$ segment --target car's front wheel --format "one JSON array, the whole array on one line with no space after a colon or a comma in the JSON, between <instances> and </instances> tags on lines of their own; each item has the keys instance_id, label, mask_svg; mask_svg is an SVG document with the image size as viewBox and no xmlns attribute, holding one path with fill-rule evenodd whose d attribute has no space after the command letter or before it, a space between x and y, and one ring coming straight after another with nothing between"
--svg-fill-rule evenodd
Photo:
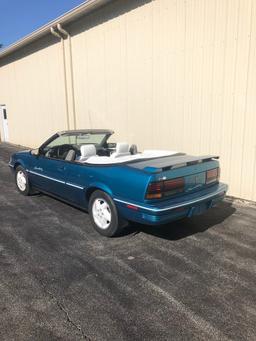
<instances>
[{"instance_id":1,"label":"car's front wheel","mask_svg":"<svg viewBox=\"0 0 256 341\"><path fill-rule=\"evenodd\" d=\"M27 173L23 167L19 166L18 166L15 171L15 179L17 188L20 193L27 196L31 194L31 188L28 177Z\"/></svg>"},{"instance_id":2,"label":"car's front wheel","mask_svg":"<svg viewBox=\"0 0 256 341\"><path fill-rule=\"evenodd\" d=\"M96 190L91 194L89 202L89 213L91 221L96 231L103 235L108 237L112 237L118 235L122 230L125 224L125 223L119 216L115 204L110 196L106 193L100 190Z\"/></svg>"}]
</instances>

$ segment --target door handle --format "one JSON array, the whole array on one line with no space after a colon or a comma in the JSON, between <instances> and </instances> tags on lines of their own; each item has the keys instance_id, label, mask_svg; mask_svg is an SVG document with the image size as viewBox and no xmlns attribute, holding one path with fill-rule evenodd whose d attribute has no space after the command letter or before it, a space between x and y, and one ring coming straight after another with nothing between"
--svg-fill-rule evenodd
<instances>
[{"instance_id":1,"label":"door handle","mask_svg":"<svg viewBox=\"0 0 256 341\"><path fill-rule=\"evenodd\" d=\"M64 166L60 166L62 167L58 167L57 170L62 171L66 170L66 167Z\"/></svg>"}]
</instances>

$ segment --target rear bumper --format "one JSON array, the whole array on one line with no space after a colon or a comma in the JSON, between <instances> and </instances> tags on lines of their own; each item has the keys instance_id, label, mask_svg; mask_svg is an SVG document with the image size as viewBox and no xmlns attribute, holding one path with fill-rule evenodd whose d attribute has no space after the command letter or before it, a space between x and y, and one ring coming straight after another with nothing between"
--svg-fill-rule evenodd
<instances>
[{"instance_id":1,"label":"rear bumper","mask_svg":"<svg viewBox=\"0 0 256 341\"><path fill-rule=\"evenodd\" d=\"M113 198L116 204L119 212L125 219L142 223L154 225L167 223L179 219L196 215L200 215L220 201L224 199L224 198L229 187L225 184L221 183L199 192L185 195L177 199L173 199L163 203L163 202L153 205L145 204L141 204L133 202L129 202L118 198Z\"/></svg>"}]
</instances>

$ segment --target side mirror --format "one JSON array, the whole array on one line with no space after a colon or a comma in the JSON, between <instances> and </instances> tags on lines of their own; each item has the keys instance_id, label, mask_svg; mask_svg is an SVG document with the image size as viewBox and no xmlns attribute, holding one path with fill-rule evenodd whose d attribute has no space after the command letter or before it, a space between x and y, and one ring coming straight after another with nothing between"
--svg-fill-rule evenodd
<instances>
[{"instance_id":1,"label":"side mirror","mask_svg":"<svg viewBox=\"0 0 256 341\"><path fill-rule=\"evenodd\" d=\"M31 149L31 154L35 156L38 156L40 153L39 149L33 149L32 151Z\"/></svg>"}]
</instances>

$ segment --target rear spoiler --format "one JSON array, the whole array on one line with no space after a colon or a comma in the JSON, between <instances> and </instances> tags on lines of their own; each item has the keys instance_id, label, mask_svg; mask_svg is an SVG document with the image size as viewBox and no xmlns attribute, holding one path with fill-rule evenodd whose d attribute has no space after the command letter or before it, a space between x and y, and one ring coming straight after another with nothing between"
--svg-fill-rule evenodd
<instances>
[{"instance_id":1,"label":"rear spoiler","mask_svg":"<svg viewBox=\"0 0 256 341\"><path fill-rule=\"evenodd\" d=\"M208 155L197 157L195 156L183 155L181 156L176 156L159 158L154 160L154 166L152 167L147 166L143 168L141 168L145 171L152 173L160 173L158 172L174 169L188 166L206 162L214 160L219 159L219 156L213 155Z\"/></svg>"}]
</instances>

